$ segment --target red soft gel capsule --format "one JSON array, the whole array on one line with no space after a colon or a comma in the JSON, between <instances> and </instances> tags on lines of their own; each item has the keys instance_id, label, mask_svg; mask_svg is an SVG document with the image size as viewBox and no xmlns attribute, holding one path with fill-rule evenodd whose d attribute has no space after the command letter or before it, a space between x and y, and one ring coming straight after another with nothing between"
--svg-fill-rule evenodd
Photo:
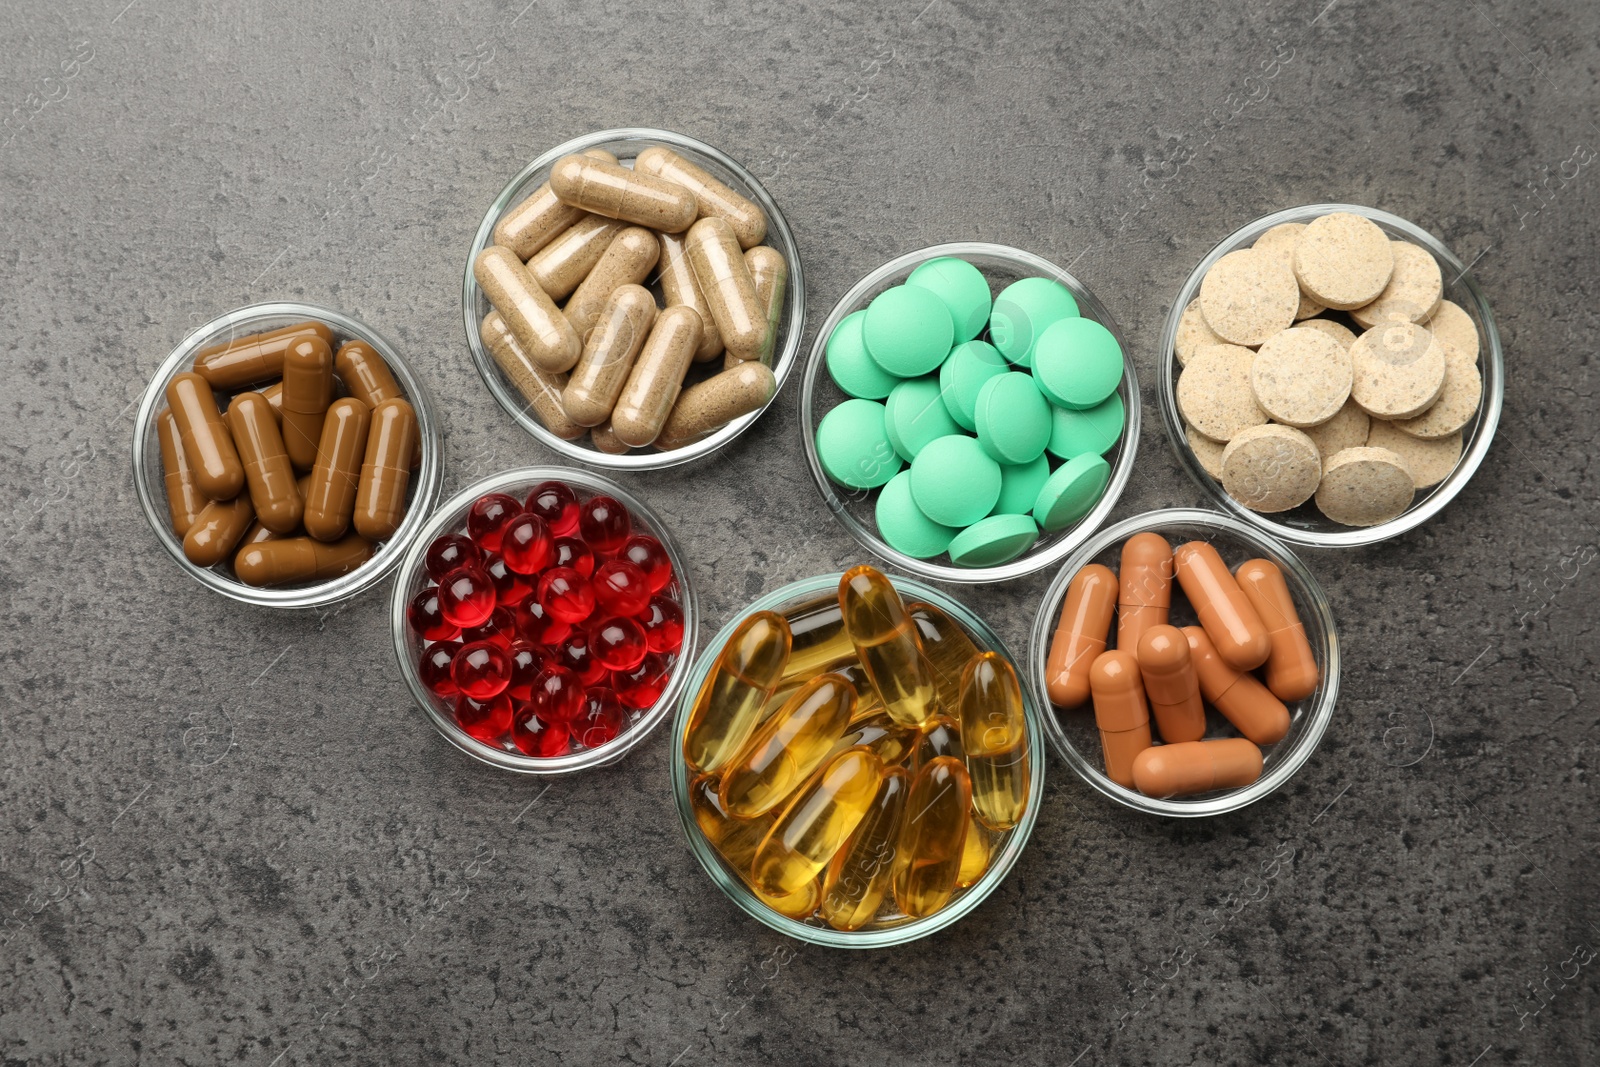
<instances>
[{"instance_id":1,"label":"red soft gel capsule","mask_svg":"<svg viewBox=\"0 0 1600 1067\"><path fill-rule=\"evenodd\" d=\"M496 605L496 593L491 577L476 565L469 565L455 569L444 576L438 587L440 613L453 624L463 628L477 626L489 618Z\"/></svg>"},{"instance_id":2,"label":"red soft gel capsule","mask_svg":"<svg viewBox=\"0 0 1600 1067\"><path fill-rule=\"evenodd\" d=\"M457 724L472 737L486 744L496 745L512 726L512 705L510 700L503 692L484 701L477 701L463 694L456 700L455 713Z\"/></svg>"},{"instance_id":3,"label":"red soft gel capsule","mask_svg":"<svg viewBox=\"0 0 1600 1067\"><path fill-rule=\"evenodd\" d=\"M607 668L596 660L588 635L582 629L576 629L555 649L554 658L556 663L574 673L583 686L599 684L607 675Z\"/></svg>"},{"instance_id":4,"label":"red soft gel capsule","mask_svg":"<svg viewBox=\"0 0 1600 1067\"><path fill-rule=\"evenodd\" d=\"M532 685L531 706L538 717L548 723L569 723L576 717L584 703L584 687L573 672L561 666L546 666L536 677Z\"/></svg>"},{"instance_id":5,"label":"red soft gel capsule","mask_svg":"<svg viewBox=\"0 0 1600 1067\"><path fill-rule=\"evenodd\" d=\"M600 565L596 570L592 580L596 602L603 611L611 615L631 616L641 613L648 604L651 594L645 574L637 565L623 560L612 560Z\"/></svg>"},{"instance_id":6,"label":"red soft gel capsule","mask_svg":"<svg viewBox=\"0 0 1600 1067\"><path fill-rule=\"evenodd\" d=\"M670 559L661 543L655 537L636 533L625 541L618 557L633 564L644 573L649 588L652 593L659 593L672 581L673 573Z\"/></svg>"},{"instance_id":7,"label":"red soft gel capsule","mask_svg":"<svg viewBox=\"0 0 1600 1067\"><path fill-rule=\"evenodd\" d=\"M479 498L469 509L467 519L468 533L481 549L499 552L505 527L522 511L522 504L514 498L504 494L492 493Z\"/></svg>"},{"instance_id":8,"label":"red soft gel capsule","mask_svg":"<svg viewBox=\"0 0 1600 1067\"><path fill-rule=\"evenodd\" d=\"M468 537L458 534L446 534L437 538L430 544L425 557L425 566L428 573L437 583L442 577L458 567L474 564L480 562L480 553L477 545Z\"/></svg>"},{"instance_id":9,"label":"red soft gel capsule","mask_svg":"<svg viewBox=\"0 0 1600 1067\"><path fill-rule=\"evenodd\" d=\"M648 653L639 665L630 671L612 673L613 687L626 707L642 710L650 708L658 701L667 684L671 669L671 661L658 653Z\"/></svg>"},{"instance_id":10,"label":"red soft gel capsule","mask_svg":"<svg viewBox=\"0 0 1600 1067\"><path fill-rule=\"evenodd\" d=\"M510 570L522 575L535 574L548 565L552 554L553 540L544 521L536 515L524 513L513 518L503 531L500 552Z\"/></svg>"},{"instance_id":11,"label":"red soft gel capsule","mask_svg":"<svg viewBox=\"0 0 1600 1067\"><path fill-rule=\"evenodd\" d=\"M534 680L547 664L547 657L539 647L531 642L519 639L511 644L507 652L511 664L509 681L506 692L515 701L525 702L531 699Z\"/></svg>"},{"instance_id":12,"label":"red soft gel capsule","mask_svg":"<svg viewBox=\"0 0 1600 1067\"><path fill-rule=\"evenodd\" d=\"M579 527L579 503L573 490L564 483L557 481L546 481L534 487L526 499L526 510L542 519L556 537L571 536Z\"/></svg>"},{"instance_id":13,"label":"red soft gel capsule","mask_svg":"<svg viewBox=\"0 0 1600 1067\"><path fill-rule=\"evenodd\" d=\"M564 537L555 539L552 548L551 567L568 567L587 577L592 576L595 569L595 559L592 551L587 544L576 538Z\"/></svg>"},{"instance_id":14,"label":"red soft gel capsule","mask_svg":"<svg viewBox=\"0 0 1600 1067\"><path fill-rule=\"evenodd\" d=\"M597 748L615 739L626 724L627 713L616 693L608 688L598 687L587 690L585 704L571 727L572 737L584 748Z\"/></svg>"},{"instance_id":15,"label":"red soft gel capsule","mask_svg":"<svg viewBox=\"0 0 1600 1067\"><path fill-rule=\"evenodd\" d=\"M517 630L520 636L535 644L553 648L566 638L572 629L571 624L550 615L536 597L529 597L518 604L513 613Z\"/></svg>"},{"instance_id":16,"label":"red soft gel capsule","mask_svg":"<svg viewBox=\"0 0 1600 1067\"><path fill-rule=\"evenodd\" d=\"M684 634L684 618L680 606L668 597L658 595L651 598L646 610L637 617L644 632L648 651L655 653L675 653L681 648Z\"/></svg>"},{"instance_id":17,"label":"red soft gel capsule","mask_svg":"<svg viewBox=\"0 0 1600 1067\"><path fill-rule=\"evenodd\" d=\"M516 710L511 731L512 742L523 754L539 758L550 758L566 754L568 749L570 735L567 723L549 723L539 718L531 705L524 705Z\"/></svg>"},{"instance_id":18,"label":"red soft gel capsule","mask_svg":"<svg viewBox=\"0 0 1600 1067\"><path fill-rule=\"evenodd\" d=\"M410 626L425 642L447 640L456 636L461 628L444 618L440 609L436 587L429 587L418 592L408 605L407 615Z\"/></svg>"},{"instance_id":19,"label":"red soft gel capsule","mask_svg":"<svg viewBox=\"0 0 1600 1067\"><path fill-rule=\"evenodd\" d=\"M590 636L589 648L592 658L608 670L626 672L638 666L648 652L646 636L640 624L633 619L624 617L612 617L594 626Z\"/></svg>"},{"instance_id":20,"label":"red soft gel capsule","mask_svg":"<svg viewBox=\"0 0 1600 1067\"><path fill-rule=\"evenodd\" d=\"M530 577L517 573L508 566L500 553L490 552L484 554L483 567L495 587L497 603L507 607L513 607L533 593L533 582Z\"/></svg>"},{"instance_id":21,"label":"red soft gel capsule","mask_svg":"<svg viewBox=\"0 0 1600 1067\"><path fill-rule=\"evenodd\" d=\"M492 643L503 649L508 649L513 640L518 636L514 615L510 608L496 607L487 620L478 626L465 628L461 631L461 641L468 643L484 641Z\"/></svg>"},{"instance_id":22,"label":"red soft gel capsule","mask_svg":"<svg viewBox=\"0 0 1600 1067\"><path fill-rule=\"evenodd\" d=\"M571 568L558 567L548 571L541 576L537 585L537 594L540 602L551 617L570 623L582 622L593 612L595 604L595 593L591 581Z\"/></svg>"},{"instance_id":23,"label":"red soft gel capsule","mask_svg":"<svg viewBox=\"0 0 1600 1067\"><path fill-rule=\"evenodd\" d=\"M603 554L611 554L619 550L631 532L632 520L624 505L610 496L598 495L579 505L579 532L593 550Z\"/></svg>"},{"instance_id":24,"label":"red soft gel capsule","mask_svg":"<svg viewBox=\"0 0 1600 1067\"><path fill-rule=\"evenodd\" d=\"M458 642L444 641L425 646L419 658L418 669L419 677L424 687L437 696L447 698L455 696L459 690L452 673L452 666L455 653L461 647Z\"/></svg>"},{"instance_id":25,"label":"red soft gel capsule","mask_svg":"<svg viewBox=\"0 0 1600 1067\"><path fill-rule=\"evenodd\" d=\"M511 661L506 651L497 644L489 641L475 641L464 645L456 651L452 665L452 675L461 693L476 701L487 701L505 691L510 681Z\"/></svg>"}]
</instances>

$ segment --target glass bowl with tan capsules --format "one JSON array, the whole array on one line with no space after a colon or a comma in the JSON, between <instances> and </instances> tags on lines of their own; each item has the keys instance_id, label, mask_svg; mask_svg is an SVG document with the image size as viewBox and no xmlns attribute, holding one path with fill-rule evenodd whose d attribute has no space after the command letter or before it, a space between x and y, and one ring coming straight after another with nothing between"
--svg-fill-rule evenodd
<instances>
[{"instance_id":1,"label":"glass bowl with tan capsules","mask_svg":"<svg viewBox=\"0 0 1600 1067\"><path fill-rule=\"evenodd\" d=\"M1433 234L1398 216L1361 205L1310 204L1272 213L1241 227L1207 254L1180 288L1166 319L1156 391L1164 427L1180 462L1218 508L1291 544L1349 548L1391 539L1430 520L1461 492L1486 457L1499 421L1505 384L1503 348L1487 299L1466 265Z\"/></svg>"},{"instance_id":2,"label":"glass bowl with tan capsules","mask_svg":"<svg viewBox=\"0 0 1600 1067\"><path fill-rule=\"evenodd\" d=\"M474 237L463 278L464 325L473 362L494 399L534 438L567 458L609 469L658 469L688 462L712 453L745 432L775 399L798 359L806 294L798 251L784 214L754 175L723 152L691 137L656 128L603 130L567 141L538 157L511 180L489 208Z\"/></svg>"}]
</instances>

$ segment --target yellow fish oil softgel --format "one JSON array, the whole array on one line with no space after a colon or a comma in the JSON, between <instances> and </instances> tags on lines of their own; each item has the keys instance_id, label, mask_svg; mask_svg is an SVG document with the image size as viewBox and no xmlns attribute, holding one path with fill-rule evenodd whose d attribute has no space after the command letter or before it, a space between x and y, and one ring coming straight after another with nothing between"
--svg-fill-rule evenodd
<instances>
[{"instance_id":1,"label":"yellow fish oil softgel","mask_svg":"<svg viewBox=\"0 0 1600 1067\"><path fill-rule=\"evenodd\" d=\"M816 877L841 849L866 815L878 790L883 765L876 755L863 749L849 749L835 757L790 801L757 850L753 871L754 884L770 895L793 894Z\"/></svg>"},{"instance_id":2,"label":"yellow fish oil softgel","mask_svg":"<svg viewBox=\"0 0 1600 1067\"><path fill-rule=\"evenodd\" d=\"M699 771L716 772L742 749L756 725L762 707L776 688L790 653L791 638L786 619L772 612L759 612L744 620L730 638L698 694L686 728L683 747L687 765Z\"/></svg>"},{"instance_id":3,"label":"yellow fish oil softgel","mask_svg":"<svg viewBox=\"0 0 1600 1067\"><path fill-rule=\"evenodd\" d=\"M960 871L969 821L971 787L965 767L954 757L936 757L920 769L912 783L899 839L900 861L894 877L894 897L900 909L907 915L917 919L936 913L952 898Z\"/></svg>"},{"instance_id":4,"label":"yellow fish oil softgel","mask_svg":"<svg viewBox=\"0 0 1600 1067\"><path fill-rule=\"evenodd\" d=\"M762 815L782 803L827 757L848 726L855 706L855 692L846 680L836 675L823 674L806 683L757 731L723 773L719 794L723 808L735 817L746 818Z\"/></svg>"},{"instance_id":5,"label":"yellow fish oil softgel","mask_svg":"<svg viewBox=\"0 0 1600 1067\"><path fill-rule=\"evenodd\" d=\"M941 710L934 686L932 667L926 662L915 626L893 586L883 574L870 566L860 565L844 573L840 580L839 595L846 629L873 686L894 721L919 729Z\"/></svg>"},{"instance_id":6,"label":"yellow fish oil softgel","mask_svg":"<svg viewBox=\"0 0 1600 1067\"><path fill-rule=\"evenodd\" d=\"M971 783L973 812L989 829L1006 830L1017 825L1026 806L1030 776L1025 717L1021 688L1012 665L995 652L981 652L964 671L960 704L961 726L966 766Z\"/></svg>"},{"instance_id":7,"label":"yellow fish oil softgel","mask_svg":"<svg viewBox=\"0 0 1600 1067\"><path fill-rule=\"evenodd\" d=\"M830 926L840 930L856 930L874 921L890 892L900 831L910 782L908 773L903 767L885 767L870 807L847 843L829 863L823 882L821 913Z\"/></svg>"}]
</instances>

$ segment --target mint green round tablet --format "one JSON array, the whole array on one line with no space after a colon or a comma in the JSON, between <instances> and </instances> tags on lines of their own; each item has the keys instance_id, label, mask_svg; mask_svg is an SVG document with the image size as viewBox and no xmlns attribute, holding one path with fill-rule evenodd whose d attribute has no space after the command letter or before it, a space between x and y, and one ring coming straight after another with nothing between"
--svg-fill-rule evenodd
<instances>
[{"instance_id":1,"label":"mint green round tablet","mask_svg":"<svg viewBox=\"0 0 1600 1067\"><path fill-rule=\"evenodd\" d=\"M1030 463L1013 465L1001 464L1002 482L1001 492L993 510L994 514L1025 514L1032 511L1038 495L1050 475L1048 456L1041 455Z\"/></svg>"},{"instance_id":2,"label":"mint green round tablet","mask_svg":"<svg viewBox=\"0 0 1600 1067\"><path fill-rule=\"evenodd\" d=\"M1034 516L1046 532L1055 532L1075 523L1090 511L1101 498L1110 477L1110 467L1098 453L1078 456L1062 464L1050 477L1040 491L1033 510Z\"/></svg>"},{"instance_id":3,"label":"mint green round tablet","mask_svg":"<svg viewBox=\"0 0 1600 1067\"><path fill-rule=\"evenodd\" d=\"M879 533L887 544L906 555L920 559L941 555L946 551L953 537L960 531L956 528L942 525L928 518L916 505L912 497L910 471L901 471L886 484L876 500L875 512Z\"/></svg>"},{"instance_id":4,"label":"mint green round tablet","mask_svg":"<svg viewBox=\"0 0 1600 1067\"><path fill-rule=\"evenodd\" d=\"M988 283L978 269L967 261L951 257L940 257L925 262L912 271L905 284L924 288L934 293L944 302L951 315L954 328L954 341L958 344L975 338L984 328L991 313L991 295Z\"/></svg>"},{"instance_id":5,"label":"mint green round tablet","mask_svg":"<svg viewBox=\"0 0 1600 1067\"><path fill-rule=\"evenodd\" d=\"M1008 372L992 378L982 386L976 406L976 417L978 440L986 452L998 462L1012 464L1031 462L1043 453L1050 437L1051 429L1050 405L1039 392L1031 376L1020 372Z\"/></svg>"},{"instance_id":6,"label":"mint green round tablet","mask_svg":"<svg viewBox=\"0 0 1600 1067\"><path fill-rule=\"evenodd\" d=\"M899 285L880 293L867 307L863 325L863 336L868 353L883 371L902 378L917 377L934 371L948 355L955 330L950 314L942 300L929 289Z\"/></svg>"},{"instance_id":7,"label":"mint green round tablet","mask_svg":"<svg viewBox=\"0 0 1600 1067\"><path fill-rule=\"evenodd\" d=\"M1040 391L1060 406L1078 410L1090 408L1101 403L1116 390L1122 378L1124 366L1123 353L1114 335L1105 326L1091 319L1076 317L1059 320L1049 326L1035 344L1032 362L1032 373Z\"/></svg>"},{"instance_id":8,"label":"mint green round tablet","mask_svg":"<svg viewBox=\"0 0 1600 1067\"><path fill-rule=\"evenodd\" d=\"M979 391L988 380L1007 371L1009 366L1004 357L989 342L974 340L957 345L950 353L940 368L939 377L946 405L958 425L969 431L976 431L975 410Z\"/></svg>"},{"instance_id":9,"label":"mint green round tablet","mask_svg":"<svg viewBox=\"0 0 1600 1067\"><path fill-rule=\"evenodd\" d=\"M995 300L990 322L990 338L1001 353L1013 363L1025 367L1030 366L1034 347L1039 338L1050 325L1062 319L1080 316L1075 297L1066 287L1051 279L1034 277L1020 280L1003 290Z\"/></svg>"},{"instance_id":10,"label":"mint green round tablet","mask_svg":"<svg viewBox=\"0 0 1600 1067\"><path fill-rule=\"evenodd\" d=\"M866 313L864 309L846 316L829 337L825 350L825 362L832 378L842 391L855 398L880 399L887 397L900 379L884 371L867 353L862 328Z\"/></svg>"},{"instance_id":11,"label":"mint green round tablet","mask_svg":"<svg viewBox=\"0 0 1600 1067\"><path fill-rule=\"evenodd\" d=\"M941 525L960 527L971 525L991 512L1001 489L1001 468L983 449L975 438L952 434L929 442L919 452L910 469L913 500L925 515Z\"/></svg>"},{"instance_id":12,"label":"mint green round tablet","mask_svg":"<svg viewBox=\"0 0 1600 1067\"><path fill-rule=\"evenodd\" d=\"M960 432L941 397L939 378L929 375L921 378L902 380L893 390L885 402L886 431L897 452L907 460L913 459L923 446L935 439Z\"/></svg>"},{"instance_id":13,"label":"mint green round tablet","mask_svg":"<svg viewBox=\"0 0 1600 1067\"><path fill-rule=\"evenodd\" d=\"M1062 459L1069 459L1085 454L1102 455L1114 447L1121 437L1125 426L1125 408L1120 394L1114 393L1095 407L1084 410L1075 410L1052 406L1052 430L1048 450Z\"/></svg>"},{"instance_id":14,"label":"mint green round tablet","mask_svg":"<svg viewBox=\"0 0 1600 1067\"><path fill-rule=\"evenodd\" d=\"M960 566L973 567L998 565L1015 560L1035 544L1039 536L1039 530L1032 516L1017 514L996 514L983 519L957 534L949 543L948 548L952 561Z\"/></svg>"},{"instance_id":15,"label":"mint green round tablet","mask_svg":"<svg viewBox=\"0 0 1600 1067\"><path fill-rule=\"evenodd\" d=\"M865 489L883 485L901 469L903 462L886 435L884 405L872 400L857 398L844 401L829 411L817 427L816 446L819 461L831 480L850 488Z\"/></svg>"}]
</instances>

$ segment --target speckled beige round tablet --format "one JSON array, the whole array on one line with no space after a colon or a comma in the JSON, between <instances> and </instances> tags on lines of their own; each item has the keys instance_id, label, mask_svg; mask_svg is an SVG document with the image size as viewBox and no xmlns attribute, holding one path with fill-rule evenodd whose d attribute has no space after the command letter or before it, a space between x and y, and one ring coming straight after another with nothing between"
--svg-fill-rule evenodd
<instances>
[{"instance_id":1,"label":"speckled beige round tablet","mask_svg":"<svg viewBox=\"0 0 1600 1067\"><path fill-rule=\"evenodd\" d=\"M1479 333L1475 322L1461 306L1447 299L1440 301L1438 308L1424 325L1440 340L1459 349L1476 361L1480 351Z\"/></svg>"},{"instance_id":2,"label":"speckled beige round tablet","mask_svg":"<svg viewBox=\"0 0 1600 1067\"><path fill-rule=\"evenodd\" d=\"M1446 359L1445 384L1438 399L1421 415L1395 423L1395 428L1414 437L1427 440L1443 438L1458 432L1470 422L1479 409L1482 395L1482 380L1475 361L1454 345L1442 344Z\"/></svg>"},{"instance_id":3,"label":"speckled beige round tablet","mask_svg":"<svg viewBox=\"0 0 1600 1067\"><path fill-rule=\"evenodd\" d=\"M1200 347L1185 366L1177 383L1177 405L1182 416L1192 427L1213 440L1226 443L1242 429L1266 423L1269 418L1256 402L1250 384L1250 372L1256 353L1240 346L1221 344Z\"/></svg>"},{"instance_id":4,"label":"speckled beige round tablet","mask_svg":"<svg viewBox=\"0 0 1600 1067\"><path fill-rule=\"evenodd\" d=\"M1342 348L1348 350L1354 342L1357 335L1342 324L1329 319L1317 318L1311 318L1296 323L1296 328L1308 328L1317 330L1328 335L1338 342Z\"/></svg>"},{"instance_id":5,"label":"speckled beige round tablet","mask_svg":"<svg viewBox=\"0 0 1600 1067\"><path fill-rule=\"evenodd\" d=\"M1420 490L1437 484L1445 479L1455 467L1463 451L1463 438L1460 431L1434 440L1421 440L1404 433L1386 421L1372 420L1368 444L1372 447L1387 449L1399 456L1411 472L1415 488Z\"/></svg>"},{"instance_id":6,"label":"speckled beige round tablet","mask_svg":"<svg viewBox=\"0 0 1600 1067\"><path fill-rule=\"evenodd\" d=\"M1226 446L1221 459L1223 488L1236 500L1248 508L1262 513L1278 513L1297 507L1311 497L1318 487L1322 474L1321 458L1316 447L1304 433L1293 427L1270 424L1243 430Z\"/></svg>"},{"instance_id":7,"label":"speckled beige round tablet","mask_svg":"<svg viewBox=\"0 0 1600 1067\"><path fill-rule=\"evenodd\" d=\"M1247 346L1259 345L1274 334L1292 325L1299 302L1299 289L1292 270L1276 255L1251 249L1241 249L1226 254L1210 267L1202 281L1200 292L1201 309L1206 323L1214 333L1228 343Z\"/></svg>"},{"instance_id":8,"label":"speckled beige round tablet","mask_svg":"<svg viewBox=\"0 0 1600 1067\"><path fill-rule=\"evenodd\" d=\"M1315 426L1333 417L1349 398L1352 379L1351 356L1332 338L1316 330L1295 327L1282 331L1270 338L1261 346L1252 365L1251 386L1257 403L1273 420L1284 425L1301 428Z\"/></svg>"},{"instance_id":9,"label":"speckled beige round tablet","mask_svg":"<svg viewBox=\"0 0 1600 1067\"><path fill-rule=\"evenodd\" d=\"M1442 294L1442 276L1437 260L1424 249L1405 241L1391 241L1394 258L1394 266L1389 282L1376 300L1349 313L1364 328L1390 320L1423 323L1438 309Z\"/></svg>"},{"instance_id":10,"label":"speckled beige round tablet","mask_svg":"<svg viewBox=\"0 0 1600 1067\"><path fill-rule=\"evenodd\" d=\"M1252 248L1279 256L1292 271L1294 249L1307 225L1302 223L1283 223L1271 228L1258 237ZM1301 290L1298 308L1294 316L1297 321L1315 316L1325 310L1324 306Z\"/></svg>"},{"instance_id":11,"label":"speckled beige round tablet","mask_svg":"<svg viewBox=\"0 0 1600 1067\"><path fill-rule=\"evenodd\" d=\"M1346 448L1360 447L1367 444L1371 418L1353 401L1347 400L1335 416L1322 424L1303 430L1317 447L1324 461Z\"/></svg>"},{"instance_id":12,"label":"speckled beige round tablet","mask_svg":"<svg viewBox=\"0 0 1600 1067\"><path fill-rule=\"evenodd\" d=\"M1221 460L1225 445L1207 438L1192 426L1185 424L1186 439L1196 459L1204 470L1214 478L1220 480L1221 476Z\"/></svg>"},{"instance_id":13,"label":"speckled beige round tablet","mask_svg":"<svg viewBox=\"0 0 1600 1067\"><path fill-rule=\"evenodd\" d=\"M1383 230L1366 218L1351 213L1339 212L1315 219L1301 236L1294 255L1294 272L1302 289L1326 307L1351 310L1372 302L1383 292L1392 272L1394 260L1391 242Z\"/></svg>"},{"instance_id":14,"label":"speckled beige round tablet","mask_svg":"<svg viewBox=\"0 0 1600 1067\"><path fill-rule=\"evenodd\" d=\"M1175 357L1180 365L1186 364L1197 348L1203 345L1226 343L1212 331L1206 323L1200 308L1200 301L1197 296L1186 307L1180 317L1175 337L1174 348Z\"/></svg>"},{"instance_id":15,"label":"speckled beige round tablet","mask_svg":"<svg viewBox=\"0 0 1600 1067\"><path fill-rule=\"evenodd\" d=\"M1367 527L1381 524L1399 516L1410 506L1415 494L1413 478L1403 459L1388 449L1365 446L1341 450L1328 460L1315 496L1316 507L1330 520L1348 526Z\"/></svg>"},{"instance_id":16,"label":"speckled beige round tablet","mask_svg":"<svg viewBox=\"0 0 1600 1067\"><path fill-rule=\"evenodd\" d=\"M1411 323L1386 322L1366 331L1357 338L1350 351L1353 369L1352 398L1372 417L1390 420L1408 419L1424 413L1439 397L1444 387L1447 363L1444 348L1425 328Z\"/></svg>"}]
</instances>

